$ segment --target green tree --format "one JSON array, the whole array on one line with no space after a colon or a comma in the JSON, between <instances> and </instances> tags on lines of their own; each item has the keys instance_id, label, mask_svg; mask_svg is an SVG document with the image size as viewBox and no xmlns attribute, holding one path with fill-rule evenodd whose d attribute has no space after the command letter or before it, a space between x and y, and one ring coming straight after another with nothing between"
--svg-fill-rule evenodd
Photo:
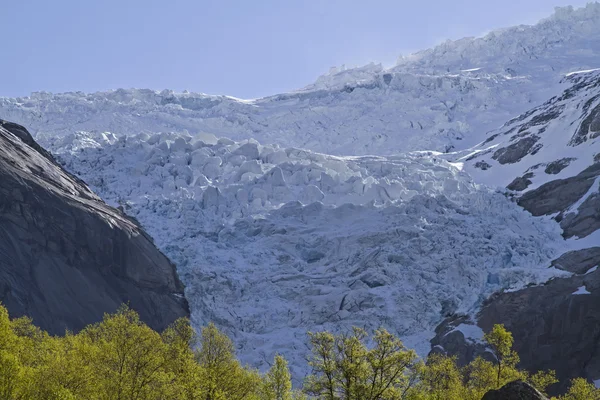
<instances>
[{"instance_id":1,"label":"green tree","mask_svg":"<svg viewBox=\"0 0 600 400\"><path fill-rule=\"evenodd\" d=\"M547 395L547 391L548 387L558 382L555 371L551 370L552 371L539 371L532 375L527 378L527 382L528 382L541 392L542 394Z\"/></svg>"},{"instance_id":2,"label":"green tree","mask_svg":"<svg viewBox=\"0 0 600 400\"><path fill-rule=\"evenodd\" d=\"M309 394L328 400L353 400L400 399L404 397L414 381L412 372L416 359L416 354L403 346L402 342L384 329L377 330L373 338L374 347L369 350L365 344L367 337L365 330L354 328L351 335L333 335L327 332L308 333L312 347L312 354L309 364L312 369L312 374L308 376L305 385L305 391Z\"/></svg>"},{"instance_id":3,"label":"green tree","mask_svg":"<svg viewBox=\"0 0 600 400\"><path fill-rule=\"evenodd\" d=\"M281 355L276 355L274 359L274 364L267 373L264 378L263 389L263 395L266 400L292 400L292 388L291 375L288 368L287 362Z\"/></svg>"},{"instance_id":4,"label":"green tree","mask_svg":"<svg viewBox=\"0 0 600 400\"><path fill-rule=\"evenodd\" d=\"M162 398L168 388L168 384L171 380L170 374L166 370L166 347L160 335L141 322L136 312L124 306L113 315L106 314L102 322L87 328L81 333L81 339L86 341L83 345L91 351L84 355L90 358L84 361L89 363L98 382L99 400L120 400L157 399Z\"/></svg>"},{"instance_id":5,"label":"green tree","mask_svg":"<svg viewBox=\"0 0 600 400\"><path fill-rule=\"evenodd\" d=\"M507 382L518 379L523 377L516 367L519 361L519 356L512 348L514 340L511 333L505 329L504 325L495 324L491 332L484 335L484 340L492 350L496 360L496 389L502 386Z\"/></svg>"},{"instance_id":6,"label":"green tree","mask_svg":"<svg viewBox=\"0 0 600 400\"><path fill-rule=\"evenodd\" d=\"M463 377L456 363L456 359L440 354L434 354L429 356L425 367L421 375L421 381L420 383L423 387L423 391L427 393L430 400L463 400L465 395L465 389L463 385Z\"/></svg>"},{"instance_id":7,"label":"green tree","mask_svg":"<svg viewBox=\"0 0 600 400\"><path fill-rule=\"evenodd\" d=\"M404 398L409 389L413 386L416 380L416 368L417 355L413 350L409 350L403 345L402 341L384 329L380 329L375 332L374 339L375 346L368 352L367 357L368 369L366 390L364 393L366 399L393 399Z\"/></svg>"},{"instance_id":8,"label":"green tree","mask_svg":"<svg viewBox=\"0 0 600 400\"><path fill-rule=\"evenodd\" d=\"M569 391L564 395L558 398L561 400L600 400L600 390L583 378L576 378L571 381L571 385Z\"/></svg>"},{"instance_id":9,"label":"green tree","mask_svg":"<svg viewBox=\"0 0 600 400\"><path fill-rule=\"evenodd\" d=\"M196 346L198 340L195 332L187 318L181 318L177 320L162 333L162 339L166 346L165 365L166 369L171 373L171 381L169 385L171 390L170 397L185 400L197 400L205 398L206 394L203 390L202 379L204 372L202 368L195 359L195 355L192 349Z\"/></svg>"},{"instance_id":10,"label":"green tree","mask_svg":"<svg viewBox=\"0 0 600 400\"><path fill-rule=\"evenodd\" d=\"M496 388L497 382L497 376L496 367L490 362L480 357L478 357L462 369L466 389L465 396L465 400L480 400L487 391Z\"/></svg>"},{"instance_id":11,"label":"green tree","mask_svg":"<svg viewBox=\"0 0 600 400\"><path fill-rule=\"evenodd\" d=\"M218 400L222 399L233 400L255 399L260 397L261 378L257 371L242 367L235 357L233 344L229 338L218 330L215 325L211 323L207 327L203 328L200 341L201 347L195 358L202 368L202 388L205 400Z\"/></svg>"}]
</instances>

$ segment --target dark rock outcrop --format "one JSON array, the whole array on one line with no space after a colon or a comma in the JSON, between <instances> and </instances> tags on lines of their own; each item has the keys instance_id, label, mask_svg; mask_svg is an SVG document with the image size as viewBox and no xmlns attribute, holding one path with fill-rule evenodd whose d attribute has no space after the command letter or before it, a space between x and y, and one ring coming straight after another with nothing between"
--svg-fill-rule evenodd
<instances>
[{"instance_id":1,"label":"dark rock outcrop","mask_svg":"<svg viewBox=\"0 0 600 400\"><path fill-rule=\"evenodd\" d=\"M523 191L533 183L530 179L535 175L531 172L529 172L522 176L523 177L518 177L513 180L507 187L507 189L514 191Z\"/></svg>"},{"instance_id":2,"label":"dark rock outcrop","mask_svg":"<svg viewBox=\"0 0 600 400\"><path fill-rule=\"evenodd\" d=\"M546 369L555 370L560 381L556 390L564 391L570 379L579 376L597 380L600 376L600 310L597 306L600 301L600 270L584 275L578 275L563 279L555 279L542 286L531 287L520 291L498 294L487 301L478 317L478 325L485 331L489 331L495 323L502 323L512 332L515 339L515 350L519 353L521 360L521 367L533 372Z\"/></svg>"},{"instance_id":3,"label":"dark rock outcrop","mask_svg":"<svg viewBox=\"0 0 600 400\"><path fill-rule=\"evenodd\" d=\"M494 324L504 324L513 334L515 341L514 347L521 359L520 367L532 372L549 369L556 371L560 384L554 385L549 392L554 394L566 391L570 378L581 377L593 380L600 379L600 307L600 270L594 268L600 264L600 247L569 252L554 261L553 266L577 274L570 277L554 279L544 285L530 287L514 292L498 293L487 299L478 315L476 323L484 332L490 331ZM458 356L463 363L468 362L478 355L483 355L481 344L472 342L460 337L449 339L449 334L441 329L447 321L440 326L437 336L432 340L432 346L439 347L438 351Z\"/></svg>"},{"instance_id":4,"label":"dark rock outcrop","mask_svg":"<svg viewBox=\"0 0 600 400\"><path fill-rule=\"evenodd\" d=\"M524 194L518 201L521 206L530 212L535 216L548 215L559 212L565 211L567 208L575 203L588 192L594 183L596 177L600 175L600 163L596 163L587 168L575 176L564 179L560 179L554 180Z\"/></svg>"},{"instance_id":5,"label":"dark rock outcrop","mask_svg":"<svg viewBox=\"0 0 600 400\"><path fill-rule=\"evenodd\" d=\"M501 164L510 164L518 162L528 154L533 154L538 148L535 146L539 139L538 136L533 135L524 138L506 147L500 149L495 152L492 158L496 160Z\"/></svg>"},{"instance_id":6,"label":"dark rock outcrop","mask_svg":"<svg viewBox=\"0 0 600 400\"><path fill-rule=\"evenodd\" d=\"M462 324L472 325L473 323L468 316L458 315L445 319L436 329L436 335L431 341L432 350L430 354L437 353L456 357L456 362L459 367L463 367L476 358L480 357L491 362L495 361L493 354L487 349L485 345L466 338L464 334L460 329L455 329Z\"/></svg>"},{"instance_id":7,"label":"dark rock outcrop","mask_svg":"<svg viewBox=\"0 0 600 400\"><path fill-rule=\"evenodd\" d=\"M548 164L545 169L545 173L553 175L560 173L562 170L569 166L571 162L575 160L574 158L564 158L548 163Z\"/></svg>"},{"instance_id":8,"label":"dark rock outcrop","mask_svg":"<svg viewBox=\"0 0 600 400\"><path fill-rule=\"evenodd\" d=\"M153 243L136 222L103 202L82 181L63 170L48 152L41 148L22 126L0 120L0 300L13 316L29 315L37 325L53 334L62 334L66 329L77 331L86 325L101 320L104 312L113 312L123 303L127 303L140 314L142 320L155 329L163 329L174 320L189 313L183 294L183 287L177 276L175 268L165 256L157 250Z\"/></svg>"},{"instance_id":9,"label":"dark rock outcrop","mask_svg":"<svg viewBox=\"0 0 600 400\"><path fill-rule=\"evenodd\" d=\"M600 228L600 191L597 191L584 200L578 208L576 213L569 213L561 220L560 225L564 232L563 235L566 239L574 236L581 237L586 237Z\"/></svg>"},{"instance_id":10,"label":"dark rock outcrop","mask_svg":"<svg viewBox=\"0 0 600 400\"><path fill-rule=\"evenodd\" d=\"M600 265L600 247L593 247L591 248L567 252L552 262L552 266L562 270L581 275L586 273L591 270L591 269Z\"/></svg>"},{"instance_id":11,"label":"dark rock outcrop","mask_svg":"<svg viewBox=\"0 0 600 400\"><path fill-rule=\"evenodd\" d=\"M525 382L521 381L514 381L509 383L497 390L492 390L488 392L483 396L482 400L549 400L532 386Z\"/></svg>"}]
</instances>

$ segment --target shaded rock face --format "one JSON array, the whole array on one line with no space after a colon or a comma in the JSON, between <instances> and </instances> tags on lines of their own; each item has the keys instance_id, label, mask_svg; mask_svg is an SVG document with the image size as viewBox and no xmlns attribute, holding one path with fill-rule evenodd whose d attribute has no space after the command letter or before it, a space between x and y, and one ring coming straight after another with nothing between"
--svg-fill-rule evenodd
<instances>
[{"instance_id":1,"label":"shaded rock face","mask_svg":"<svg viewBox=\"0 0 600 400\"><path fill-rule=\"evenodd\" d=\"M553 280L543 286L533 287L516 292L500 294L490 299L481 311L477 323L484 331L488 331L496 323L502 323L512 332L515 339L515 349L521 357L521 367L531 371L546 369L554 369L561 383L555 390L564 391L570 379L579 376L594 379L600 378L600 310L597 306L600 301L600 273L596 271L586 275L576 275L570 278Z\"/></svg>"},{"instance_id":2,"label":"shaded rock face","mask_svg":"<svg viewBox=\"0 0 600 400\"><path fill-rule=\"evenodd\" d=\"M436 335L431 341L432 349L430 354L441 354L451 356L455 356L458 367L466 366L470 362L479 357L491 362L495 362L495 356L481 343L465 338L464 333L455 328L465 323L469 325L474 323L467 316L461 315L457 315L445 319L436 329Z\"/></svg>"},{"instance_id":3,"label":"shaded rock face","mask_svg":"<svg viewBox=\"0 0 600 400\"><path fill-rule=\"evenodd\" d=\"M559 160L558 160L548 163L548 164L545 169L545 173L554 175L559 173L569 165L575 159L571 158L564 158Z\"/></svg>"},{"instance_id":4,"label":"shaded rock face","mask_svg":"<svg viewBox=\"0 0 600 400\"><path fill-rule=\"evenodd\" d=\"M529 191L519 198L518 203L535 216L548 215L555 213L564 211L570 206L575 203L587 193L594 183L596 177L600 176L600 163L596 163L587 168L577 175L569 178L553 180L545 184L534 190Z\"/></svg>"},{"instance_id":5,"label":"shaded rock face","mask_svg":"<svg viewBox=\"0 0 600 400\"><path fill-rule=\"evenodd\" d=\"M523 191L533 183L530 179L534 176L534 174L530 172L531 173L527 173L521 177L515 178L507 187L507 189L514 191Z\"/></svg>"},{"instance_id":6,"label":"shaded rock face","mask_svg":"<svg viewBox=\"0 0 600 400\"><path fill-rule=\"evenodd\" d=\"M534 152L539 148L534 146L538 141L540 137L533 135L532 136L526 137L504 148L497 150L494 154L492 158L496 160L501 164L509 164L514 163L519 161L525 156Z\"/></svg>"},{"instance_id":7,"label":"shaded rock face","mask_svg":"<svg viewBox=\"0 0 600 400\"><path fill-rule=\"evenodd\" d=\"M39 146L22 126L0 120L0 300L14 317L25 315L32 317L35 324L54 334L62 334L66 329L77 331L86 325L101 320L104 313L113 312L123 303L129 303L152 328L161 330L177 318L188 315L189 311L183 295L183 287L172 264L153 244L151 240L135 222L104 203L80 180L63 170L46 151Z\"/></svg>"},{"instance_id":8,"label":"shaded rock face","mask_svg":"<svg viewBox=\"0 0 600 400\"><path fill-rule=\"evenodd\" d=\"M569 380L580 376L592 380L600 379L600 310L597 306L600 302L600 272L597 268L600 264L600 246L587 249L568 252L552 262L552 266L576 274L568 278L555 279L544 285L526 288L520 291L496 294L486 301L478 315L476 323L486 333L496 324L504 324L513 334L515 341L515 350L519 353L521 360L520 367L532 372L545 369L554 369L561 383L550 387L551 394L566 392ZM478 356L486 358L487 354L482 344L465 339L460 332L451 329L453 324L462 323L474 323L464 319L456 322L448 318L438 328L436 337L432 341L432 346L435 351L457 356L461 364L468 363Z\"/></svg>"},{"instance_id":9,"label":"shaded rock face","mask_svg":"<svg viewBox=\"0 0 600 400\"><path fill-rule=\"evenodd\" d=\"M514 381L509 383L497 390L491 390L483 396L482 400L549 400L533 387L527 383L522 381Z\"/></svg>"},{"instance_id":10,"label":"shaded rock face","mask_svg":"<svg viewBox=\"0 0 600 400\"><path fill-rule=\"evenodd\" d=\"M569 252L554 261L551 265L576 274L571 277L552 280L545 285L531 287L515 292L497 293L485 302L477 317L476 324L485 332L490 331L494 324L504 324L513 334L515 341L515 349L521 357L520 367L532 372L547 369L555 370L560 383L550 388L551 394L566 392L569 380L580 376L592 380L600 379L600 307L600 271L596 268L600 263L600 246L589 249ZM481 345L461 337L448 339L450 335L440 329L437 336L432 340L432 345L438 347L439 351L458 356L462 363L468 362L480 355L486 357Z\"/></svg>"},{"instance_id":11,"label":"shaded rock face","mask_svg":"<svg viewBox=\"0 0 600 400\"><path fill-rule=\"evenodd\" d=\"M562 219L560 224L564 231L563 235L567 238L575 236L580 237L584 237L589 235L599 229L600 229L600 192L593 193L577 208L578 213L569 213Z\"/></svg>"},{"instance_id":12,"label":"shaded rock face","mask_svg":"<svg viewBox=\"0 0 600 400\"><path fill-rule=\"evenodd\" d=\"M591 248L568 252L564 254L552 262L553 267L580 275L584 274L600 264L600 247L593 247Z\"/></svg>"}]
</instances>

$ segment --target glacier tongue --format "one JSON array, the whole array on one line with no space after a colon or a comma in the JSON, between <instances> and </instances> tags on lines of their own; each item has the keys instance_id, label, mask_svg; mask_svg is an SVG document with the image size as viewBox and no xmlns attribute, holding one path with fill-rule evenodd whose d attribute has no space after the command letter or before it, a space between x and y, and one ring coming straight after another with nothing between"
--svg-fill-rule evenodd
<instances>
[{"instance_id":1,"label":"glacier tongue","mask_svg":"<svg viewBox=\"0 0 600 400\"><path fill-rule=\"evenodd\" d=\"M558 227L551 222L535 219L500 194L474 183L469 176L431 151L385 157L379 156L337 157L299 149L260 144L252 140L241 142L204 136L205 142L184 134L166 133L115 138L110 134L79 133L48 143L67 167L87 181L105 200L124 209L139 220L156 241L158 246L177 264L197 327L212 320L234 338L242 360L263 369L276 352L285 354L298 378L305 374L306 332L327 329L338 331L357 325L368 328L387 327L425 355L434 329L443 317L456 312L471 313L491 292L544 281L562 272L547 268L552 257L558 254L563 245Z\"/></svg>"}]
</instances>

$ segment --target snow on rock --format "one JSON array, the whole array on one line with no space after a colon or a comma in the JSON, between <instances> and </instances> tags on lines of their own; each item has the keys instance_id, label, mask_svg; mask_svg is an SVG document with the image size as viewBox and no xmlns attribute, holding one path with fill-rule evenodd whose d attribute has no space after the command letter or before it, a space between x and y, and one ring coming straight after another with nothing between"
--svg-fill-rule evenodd
<instances>
[{"instance_id":1,"label":"snow on rock","mask_svg":"<svg viewBox=\"0 0 600 400\"><path fill-rule=\"evenodd\" d=\"M585 286L580 286L576 291L571 294L574 295L585 295L590 294L592 293L588 291Z\"/></svg>"},{"instance_id":2,"label":"snow on rock","mask_svg":"<svg viewBox=\"0 0 600 400\"><path fill-rule=\"evenodd\" d=\"M594 272L598 269L598 266L595 266L591 268L587 271L586 271L585 275L587 275Z\"/></svg>"},{"instance_id":3,"label":"snow on rock","mask_svg":"<svg viewBox=\"0 0 600 400\"><path fill-rule=\"evenodd\" d=\"M575 175L596 162L596 155L600 153L600 128L593 124L596 119L600 120L600 72L591 72L571 76L562 80L567 86L563 92L540 105L512 119L500 128L489 132L485 141L469 151L458 160L465 163L465 168L477 181L496 186L508 186L517 177L530 173L527 179L531 181L520 191L534 189L550 181Z\"/></svg>"},{"instance_id":4,"label":"snow on rock","mask_svg":"<svg viewBox=\"0 0 600 400\"><path fill-rule=\"evenodd\" d=\"M478 326L473 324L466 324L462 323L455 328L445 334L447 335L451 333L451 332L458 331L464 334L464 338L472 342L483 342L484 333L482 329Z\"/></svg>"},{"instance_id":5,"label":"snow on rock","mask_svg":"<svg viewBox=\"0 0 600 400\"><path fill-rule=\"evenodd\" d=\"M512 196L518 197L519 204L536 216L547 216L559 222L564 231L564 237L590 238L585 241L572 241L573 249L578 248L587 243L594 247L599 242L595 235L600 229L600 219L597 212L600 196L600 71L594 71L569 76L563 80L568 86L562 93L513 119L500 128L489 133L487 139L473 149L444 156L449 159L463 163L464 170L474 177L475 181L509 189Z\"/></svg>"},{"instance_id":6,"label":"snow on rock","mask_svg":"<svg viewBox=\"0 0 600 400\"><path fill-rule=\"evenodd\" d=\"M175 133L130 136L112 143L103 140L102 134L80 133L52 142L54 151L66 167L84 179L111 204L122 205L126 212L138 219L160 247L177 265L197 327L212 320L234 338L243 361L264 369L276 351L288 357L297 377L306 372L306 332L327 329L337 331L358 325L373 329L382 325L404 338L425 356L435 327L442 319L442 303L446 312L470 313L492 292L519 284L543 282L557 272L547 267L563 246L557 225L533 218L501 194L475 184L469 176L434 153L424 152L385 157L375 156L337 157L300 149L218 139L213 145Z\"/></svg>"}]
</instances>

